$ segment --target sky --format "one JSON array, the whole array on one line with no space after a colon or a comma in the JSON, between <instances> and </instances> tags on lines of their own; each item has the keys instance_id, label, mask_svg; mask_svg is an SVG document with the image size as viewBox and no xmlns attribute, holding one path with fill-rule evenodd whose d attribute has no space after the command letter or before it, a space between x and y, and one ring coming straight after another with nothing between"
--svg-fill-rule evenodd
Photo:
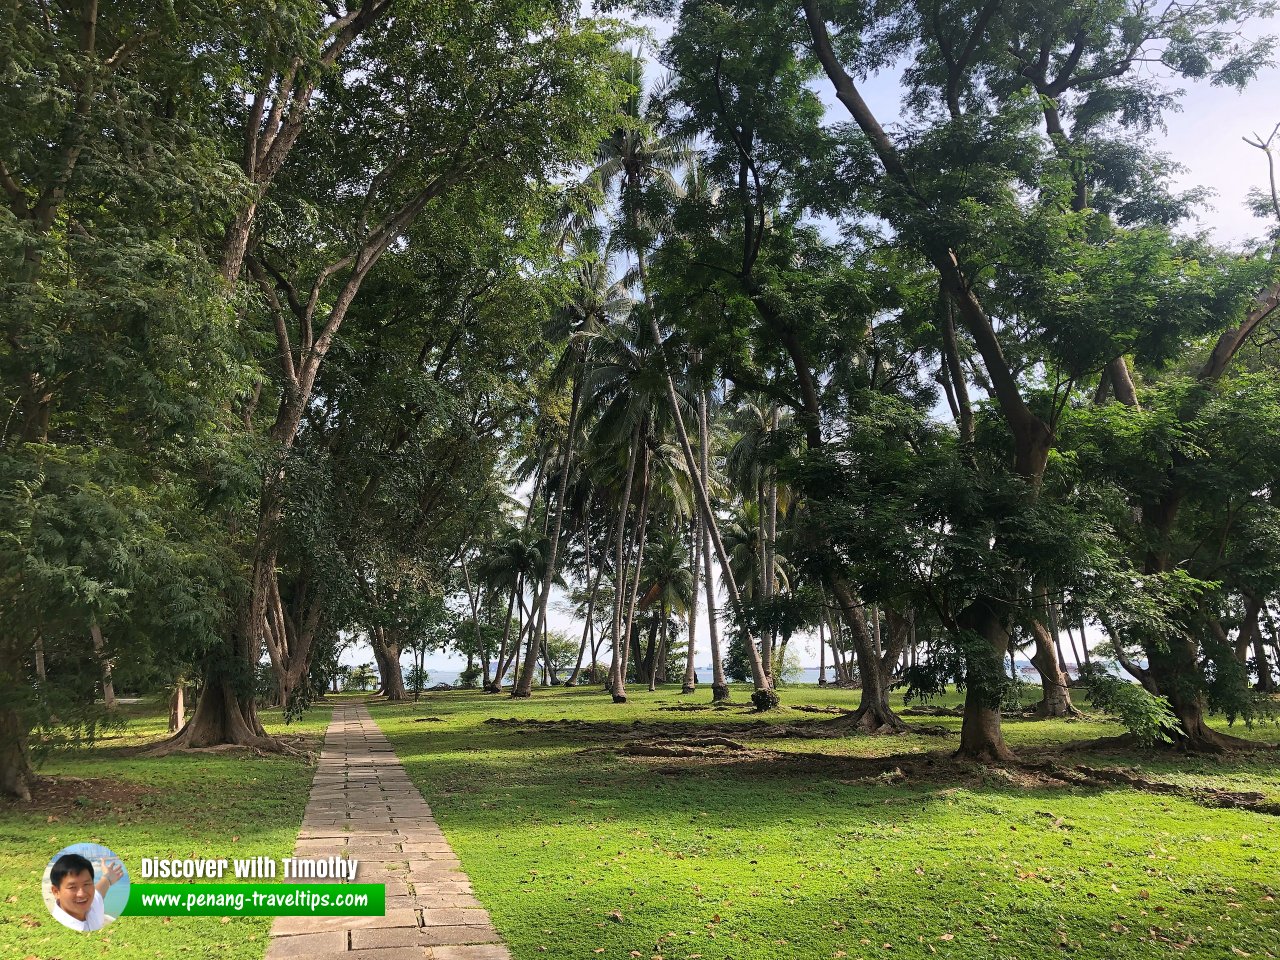
<instances>
[{"instance_id":1,"label":"sky","mask_svg":"<svg viewBox=\"0 0 1280 960\"><path fill-rule=\"evenodd\" d=\"M1261 236L1265 229L1244 204L1250 189L1266 185L1266 159L1259 150L1244 143L1242 137L1260 134L1264 139L1280 120L1280 66L1265 70L1244 92L1199 83L1181 82L1186 92L1179 111L1166 115L1166 130L1153 133L1155 145L1187 169L1175 179L1180 187L1207 187L1214 192L1210 202L1198 212L1196 228L1209 231L1213 241L1226 245L1242 245ZM882 123L891 128L894 117L899 116L900 88L896 74L890 71L869 78L860 90ZM709 682L710 647L704 610L700 612L695 657L702 681ZM557 596L553 595L548 627L580 638L582 625L556 608ZM428 671L453 672L464 666L462 658L433 653L425 660ZM803 664L816 667L818 660L816 638L795 637L792 643L801 647ZM819 83L817 88L834 120L848 117L832 95L829 84ZM364 645L343 655L344 664L371 662L373 657ZM1280 33L1280 17L1252 27L1251 34ZM670 32L663 24L647 21L644 25L660 40ZM1090 632L1091 647L1101 638Z\"/></svg>"}]
</instances>

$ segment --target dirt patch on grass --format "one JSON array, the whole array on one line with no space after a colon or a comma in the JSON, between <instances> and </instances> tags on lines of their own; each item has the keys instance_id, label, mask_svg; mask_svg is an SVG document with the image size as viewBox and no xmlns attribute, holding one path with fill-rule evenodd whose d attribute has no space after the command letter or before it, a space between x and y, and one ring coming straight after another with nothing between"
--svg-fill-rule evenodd
<instances>
[{"instance_id":1,"label":"dirt patch on grass","mask_svg":"<svg viewBox=\"0 0 1280 960\"><path fill-rule=\"evenodd\" d=\"M698 712L709 711L714 708L710 705L686 704L682 705L667 706L656 708L661 711L672 712Z\"/></svg>"},{"instance_id":2,"label":"dirt patch on grass","mask_svg":"<svg viewBox=\"0 0 1280 960\"><path fill-rule=\"evenodd\" d=\"M636 740L628 742L620 748L620 752L628 756L659 757L699 757L714 756L724 751L743 752L749 750L744 744L726 737L718 736L702 736L700 737L689 737L673 740Z\"/></svg>"},{"instance_id":3,"label":"dirt patch on grass","mask_svg":"<svg viewBox=\"0 0 1280 960\"><path fill-rule=\"evenodd\" d=\"M56 818L67 815L99 814L109 812L137 810L146 805L145 801L160 792L154 788L107 778L85 779L67 776L39 777L32 790L32 800L28 802L15 799L0 800L0 809L18 811L37 810L50 818L49 822L56 822Z\"/></svg>"},{"instance_id":4,"label":"dirt patch on grass","mask_svg":"<svg viewBox=\"0 0 1280 960\"><path fill-rule=\"evenodd\" d=\"M1271 815L1280 815L1280 804L1270 800L1265 793L1254 791L1238 791L1210 788L1196 788L1159 780L1151 780L1124 769L1091 767L1082 765L1065 767L1049 762L1023 765L1028 769L1042 770L1076 785L1098 787L1126 786L1147 793L1179 796L1209 807L1241 809Z\"/></svg>"},{"instance_id":5,"label":"dirt patch on grass","mask_svg":"<svg viewBox=\"0 0 1280 960\"><path fill-rule=\"evenodd\" d=\"M570 731L577 737L602 741L644 738L650 739L661 738L677 739L702 736L750 736L769 735L765 732L776 725L757 720L731 724L703 724L666 723L636 720L629 724L579 720L566 718L547 720L514 717L516 718L489 718L482 723L524 732L541 731L549 732Z\"/></svg>"},{"instance_id":6,"label":"dirt patch on grass","mask_svg":"<svg viewBox=\"0 0 1280 960\"><path fill-rule=\"evenodd\" d=\"M611 749L630 762L665 761L657 771L666 776L691 775L732 767L733 776L754 779L798 778L828 779L850 786L910 786L981 789L994 787L1021 790L1085 788L1095 790L1113 790L1120 787L1148 793L1175 796L1209 807L1239 809L1267 815L1280 815L1280 805L1261 792L1189 787L1141 777L1123 769L1060 765L1052 762L1027 762L990 766L956 758L945 752L897 754L873 758L811 752L785 752L752 746L722 737L690 737L670 739L637 739ZM597 747L585 752L599 752L605 748Z\"/></svg>"},{"instance_id":7,"label":"dirt patch on grass","mask_svg":"<svg viewBox=\"0 0 1280 960\"><path fill-rule=\"evenodd\" d=\"M696 725L636 720L629 724L589 721L566 718L547 720L517 717L485 719L484 724L508 728L524 733L537 731L550 732L564 731L573 733L577 738L607 743L619 740L686 740L691 737L717 736L744 739L784 739L829 740L861 735L831 724L833 720L843 720L850 711L840 711L838 716L818 720L781 723L758 719L745 720L738 723L700 723ZM905 732L930 736L951 737L955 732L946 728L928 725L911 725ZM755 711L745 708L742 712L754 715ZM818 707L813 712L827 713Z\"/></svg>"}]
</instances>

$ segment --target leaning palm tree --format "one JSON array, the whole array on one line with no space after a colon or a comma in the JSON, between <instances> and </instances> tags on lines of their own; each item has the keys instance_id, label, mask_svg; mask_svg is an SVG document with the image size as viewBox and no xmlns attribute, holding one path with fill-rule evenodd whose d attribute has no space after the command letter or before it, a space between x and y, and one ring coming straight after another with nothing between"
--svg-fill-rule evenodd
<instances>
[{"instance_id":1,"label":"leaning palm tree","mask_svg":"<svg viewBox=\"0 0 1280 960\"><path fill-rule=\"evenodd\" d=\"M646 96L643 91L643 62L633 56L627 69L635 92L623 107L615 133L600 146L600 161L591 176L607 191L616 185L620 203L621 227L618 239L636 258L635 278L644 294L641 307L659 356L672 424L694 485L700 515L727 579L730 603L736 611L740 605L740 594L731 574L710 501L706 482L690 442L674 379L669 370L661 330L650 295L646 269L647 254L662 226L649 212L657 206L646 202L654 193L679 194L676 172L687 156L687 146L675 138L657 134L661 114L655 107L661 95ZM778 701L753 640L747 645L755 689L753 700L761 710L775 706Z\"/></svg>"},{"instance_id":2,"label":"leaning palm tree","mask_svg":"<svg viewBox=\"0 0 1280 960\"><path fill-rule=\"evenodd\" d=\"M561 375L572 378L570 415L561 452L554 520L549 535L549 555L532 618L523 670L512 692L513 697L531 696L533 674L542 644L540 638L545 629L547 606L553 583L557 578L560 540L566 512L566 496L573 471L573 456L582 406L582 391L589 371L592 345L611 318L624 310L629 299L623 289L609 280L609 259L602 249L597 231L586 231L579 241L578 282L573 289L574 293L557 315L567 325L567 344L561 362L557 365L553 387Z\"/></svg>"}]
</instances>

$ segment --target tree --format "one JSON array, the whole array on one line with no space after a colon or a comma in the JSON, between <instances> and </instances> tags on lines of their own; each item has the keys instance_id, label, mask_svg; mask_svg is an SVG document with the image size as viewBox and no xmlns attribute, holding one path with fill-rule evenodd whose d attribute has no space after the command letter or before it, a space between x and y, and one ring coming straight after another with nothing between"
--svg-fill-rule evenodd
<instances>
[{"instance_id":1,"label":"tree","mask_svg":"<svg viewBox=\"0 0 1280 960\"><path fill-rule=\"evenodd\" d=\"M225 532L211 514L243 502L250 448L235 438L234 398L250 387L244 340L204 246L244 184L221 158L217 132L206 121L234 74L235 38L253 33L251 19L236 13L214 16L200 4L169 5L76 3L59 6L14 3L0 26L0 52L7 66L0 103L5 128L0 145L0 238L5 254L0 371L8 411L0 435L0 603L6 625L0 652L0 792L28 797L33 775L27 740L35 723L95 724L91 694L63 670L99 640L101 658L119 662L124 651L140 662L181 636L185 658L196 659L221 628L226 591L237 575ZM198 65L189 55L196 47L208 52Z\"/></svg>"},{"instance_id":2,"label":"tree","mask_svg":"<svg viewBox=\"0 0 1280 960\"><path fill-rule=\"evenodd\" d=\"M289 460L316 394L317 378L367 280L390 248L407 240L412 226L440 201L458 204L489 194L526 195L585 155L612 103L610 35L589 21L564 21L557 5L456 6L446 18L432 5L399 3L396 16L376 19L388 4L368 4L330 25L336 39L323 52L321 65L333 68L304 83L298 63L285 68L269 112L265 90L255 96L243 137L254 149L247 166L256 171L260 152L271 169L271 217L263 218L265 185L228 234L224 272L230 280L244 262L261 298L266 329L274 334L276 362L265 412L256 420L263 426L267 450L251 552L249 583L219 668L223 671L261 643L277 564ZM221 742L262 743L264 735L248 704L217 673L206 682L195 716L172 746L193 746ZM360 42L337 50L336 43L355 30ZM305 128L288 126L297 112L309 115ZM306 109L314 91L324 94ZM298 109L284 109L289 97Z\"/></svg>"}]
</instances>

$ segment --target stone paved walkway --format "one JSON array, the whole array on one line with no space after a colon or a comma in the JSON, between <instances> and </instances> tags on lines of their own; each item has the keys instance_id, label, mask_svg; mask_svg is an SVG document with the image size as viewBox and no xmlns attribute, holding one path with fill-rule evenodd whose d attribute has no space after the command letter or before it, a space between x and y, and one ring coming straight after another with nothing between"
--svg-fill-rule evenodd
<instances>
[{"instance_id":1,"label":"stone paved walkway","mask_svg":"<svg viewBox=\"0 0 1280 960\"><path fill-rule=\"evenodd\" d=\"M473 896L469 881L421 795L363 704L336 706L325 740L294 856L319 859L338 854L359 860L356 883L386 883L386 912L384 917L278 917L273 926L266 959L354 960L510 960L510 954L491 925L487 912Z\"/></svg>"}]
</instances>

